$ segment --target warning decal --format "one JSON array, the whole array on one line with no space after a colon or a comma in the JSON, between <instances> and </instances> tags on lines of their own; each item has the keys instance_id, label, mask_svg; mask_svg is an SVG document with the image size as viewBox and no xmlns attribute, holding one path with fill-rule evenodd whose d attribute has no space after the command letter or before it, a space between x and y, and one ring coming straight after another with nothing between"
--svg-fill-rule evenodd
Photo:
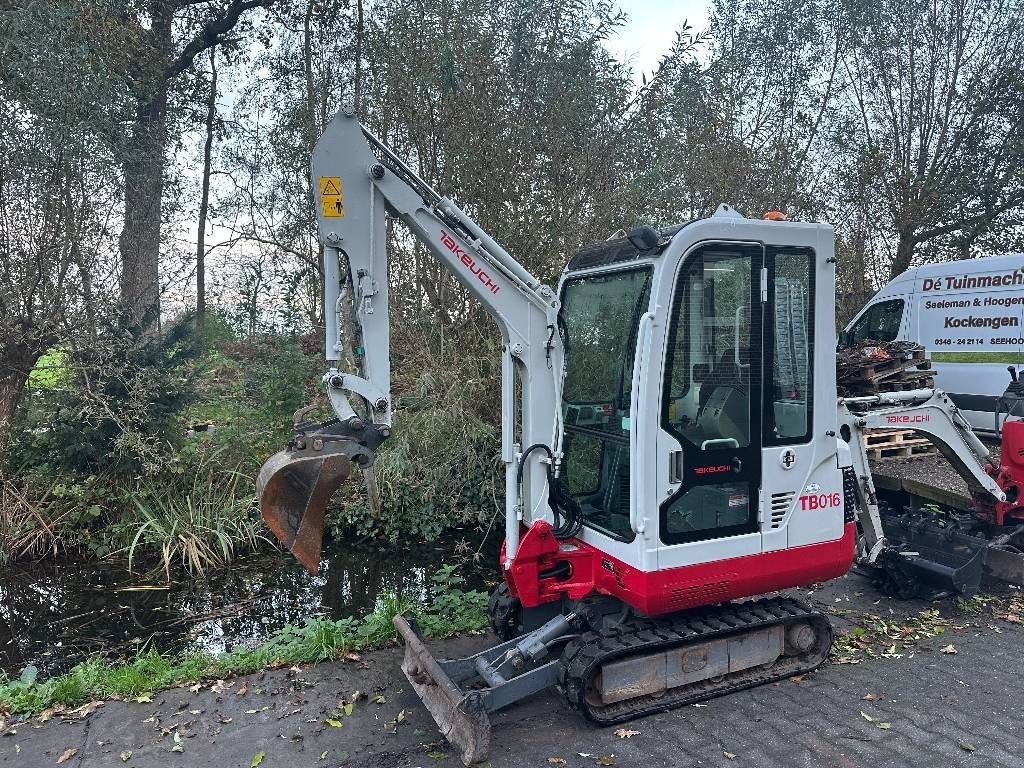
<instances>
[{"instance_id":1,"label":"warning decal","mask_svg":"<svg viewBox=\"0 0 1024 768\"><path fill-rule=\"evenodd\" d=\"M323 216L327 218L340 218L344 217L343 197L341 181L340 177L319 177L319 190Z\"/></svg>"}]
</instances>

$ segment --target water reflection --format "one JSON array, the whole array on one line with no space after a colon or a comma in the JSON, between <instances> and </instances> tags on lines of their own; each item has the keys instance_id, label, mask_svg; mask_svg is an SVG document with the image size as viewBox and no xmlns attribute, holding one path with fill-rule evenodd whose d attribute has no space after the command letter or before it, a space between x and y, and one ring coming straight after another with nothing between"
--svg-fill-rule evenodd
<instances>
[{"instance_id":1,"label":"water reflection","mask_svg":"<svg viewBox=\"0 0 1024 768\"><path fill-rule=\"evenodd\" d=\"M8 566L0 571L0 669L16 676L30 662L46 674L55 674L97 652L121 657L148 643L166 652L201 650L219 652L242 645L256 645L285 625L301 623L313 615L335 618L366 615L391 594L408 599L423 597L438 566L453 559L450 551L424 546L412 552L334 545L327 551L318 576L311 576L287 553L273 553L247 559L206 579L187 578L166 586L160 578L150 582L110 565L76 562L48 562ZM497 577L494 554L489 554L477 568L467 562L460 570L472 587L490 589Z\"/></svg>"}]
</instances>

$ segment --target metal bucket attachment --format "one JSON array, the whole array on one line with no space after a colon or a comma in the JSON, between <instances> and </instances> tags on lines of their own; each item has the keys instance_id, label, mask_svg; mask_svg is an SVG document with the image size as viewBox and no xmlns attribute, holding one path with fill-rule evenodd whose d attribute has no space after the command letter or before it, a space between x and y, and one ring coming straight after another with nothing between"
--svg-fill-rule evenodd
<instances>
[{"instance_id":1,"label":"metal bucket attachment","mask_svg":"<svg viewBox=\"0 0 1024 768\"><path fill-rule=\"evenodd\" d=\"M347 435L338 434L338 424L328 427L297 433L288 448L278 452L265 462L256 479L262 517L281 543L288 548L310 573L316 574L319 566L326 507L337 488L353 473L353 463L365 465L372 461L372 451Z\"/></svg>"},{"instance_id":2,"label":"metal bucket attachment","mask_svg":"<svg viewBox=\"0 0 1024 768\"><path fill-rule=\"evenodd\" d=\"M393 624L403 638L405 645L405 654L402 669L413 688L432 716L443 736L460 751L464 764L469 766L486 760L489 752L491 728L486 705L482 694L474 691L463 692L442 668L426 648L415 626L399 615L394 617Z\"/></svg>"},{"instance_id":3,"label":"metal bucket attachment","mask_svg":"<svg viewBox=\"0 0 1024 768\"><path fill-rule=\"evenodd\" d=\"M904 579L900 597L915 597L920 585L927 585L943 591L952 591L970 597L978 591L985 571L988 542L983 538L967 535L959 531L941 527L931 523L900 516L885 518L884 526L890 545L884 564L890 579Z\"/></svg>"}]
</instances>

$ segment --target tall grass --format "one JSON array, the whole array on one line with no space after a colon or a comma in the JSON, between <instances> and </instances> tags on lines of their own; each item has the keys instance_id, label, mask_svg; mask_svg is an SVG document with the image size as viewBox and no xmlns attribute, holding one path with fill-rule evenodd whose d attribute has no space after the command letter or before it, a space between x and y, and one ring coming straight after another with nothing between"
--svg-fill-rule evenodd
<instances>
[{"instance_id":1,"label":"tall grass","mask_svg":"<svg viewBox=\"0 0 1024 768\"><path fill-rule=\"evenodd\" d=\"M134 569L135 560L154 556L169 581L171 568L179 564L190 574L202 575L211 569L227 565L242 551L254 551L263 543L270 543L254 510L253 479L237 468L225 470L217 465L218 453L213 453L198 461L190 480L178 488L162 484L143 488L132 498L139 518L124 525L131 539L127 547L129 569Z\"/></svg>"},{"instance_id":2,"label":"tall grass","mask_svg":"<svg viewBox=\"0 0 1024 768\"><path fill-rule=\"evenodd\" d=\"M72 516L74 510L65 508L54 512L53 486L47 486L34 493L25 485L19 485L6 478L0 478L0 566L10 560L26 557L39 557L48 553L55 554L61 544L61 529Z\"/></svg>"}]
</instances>

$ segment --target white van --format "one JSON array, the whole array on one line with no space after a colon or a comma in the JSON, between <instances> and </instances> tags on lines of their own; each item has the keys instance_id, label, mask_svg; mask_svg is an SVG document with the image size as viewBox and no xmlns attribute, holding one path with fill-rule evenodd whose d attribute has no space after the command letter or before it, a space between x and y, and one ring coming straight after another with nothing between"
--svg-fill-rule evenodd
<instances>
[{"instance_id":1,"label":"white van","mask_svg":"<svg viewBox=\"0 0 1024 768\"><path fill-rule=\"evenodd\" d=\"M880 341L907 340L922 344L930 354L936 374L936 386L947 391L975 430L993 433L998 400L1009 381L1008 367L1024 364L1024 253L920 266L906 271L882 288L850 323L840 338L844 346L867 339Z\"/></svg>"}]
</instances>

